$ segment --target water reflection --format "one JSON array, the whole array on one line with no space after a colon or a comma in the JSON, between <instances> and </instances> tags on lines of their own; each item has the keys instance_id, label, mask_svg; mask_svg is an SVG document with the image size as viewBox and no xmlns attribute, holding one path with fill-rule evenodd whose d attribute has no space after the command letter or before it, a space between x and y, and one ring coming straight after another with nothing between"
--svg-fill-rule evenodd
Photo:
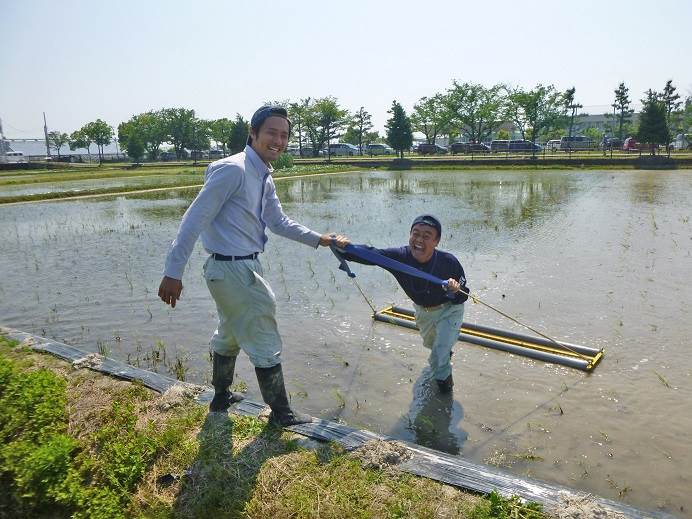
<instances>
[{"instance_id":1,"label":"water reflection","mask_svg":"<svg viewBox=\"0 0 692 519\"><path fill-rule=\"evenodd\" d=\"M548 217L558 212L560 207L569 201L570 197L578 188L574 178L564 175L508 175L498 178L497 174L472 173L464 175L453 172L439 172L433 176L428 172L400 172L388 173L370 172L366 174L355 174L330 177L302 178L292 182L276 181L277 192L285 207L297 203L317 203L328 202L351 207L355 201L342 199L355 197L361 202L385 193L390 203L406 203L414 197L422 198L430 204L428 197L452 197L458 200L457 204L445 204L444 208L433 207L433 211L450 211L456 214L460 209L472 207L479 215L474 219L481 224L491 224L499 231L499 226L510 229L531 223L537 218ZM458 219L453 217L447 220L454 221Z\"/></svg>"},{"instance_id":2,"label":"water reflection","mask_svg":"<svg viewBox=\"0 0 692 519\"><path fill-rule=\"evenodd\" d=\"M430 371L426 368L413 385L413 396L408 413L404 418L406 429L413 433L415 443L422 446L456 455L460 453L469 434L457 424L463 419L464 413L463 408L454 392L448 393L441 393L433 381ZM394 432L399 433L396 426Z\"/></svg>"},{"instance_id":3,"label":"water reflection","mask_svg":"<svg viewBox=\"0 0 692 519\"><path fill-rule=\"evenodd\" d=\"M652 205L660 202L663 198L663 194L668 186L656 177L652 176L646 176L639 178L631 183L631 200L635 203Z\"/></svg>"}]
</instances>

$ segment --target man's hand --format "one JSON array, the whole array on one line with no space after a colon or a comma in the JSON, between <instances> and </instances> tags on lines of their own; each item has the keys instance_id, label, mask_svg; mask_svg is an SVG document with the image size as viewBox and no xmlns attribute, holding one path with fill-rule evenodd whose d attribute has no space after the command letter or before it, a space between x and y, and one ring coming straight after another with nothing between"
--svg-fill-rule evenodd
<instances>
[{"instance_id":1,"label":"man's hand","mask_svg":"<svg viewBox=\"0 0 692 519\"><path fill-rule=\"evenodd\" d=\"M336 242L336 246L339 248L343 248L350 244L350 240L346 237L342 235L337 235L333 233L324 233L320 238L319 245L324 246L328 246L332 245L334 239Z\"/></svg>"},{"instance_id":2,"label":"man's hand","mask_svg":"<svg viewBox=\"0 0 692 519\"><path fill-rule=\"evenodd\" d=\"M457 293L461 291L461 286L458 280L456 280L452 278L451 278L447 280L447 291L454 293Z\"/></svg>"},{"instance_id":3,"label":"man's hand","mask_svg":"<svg viewBox=\"0 0 692 519\"><path fill-rule=\"evenodd\" d=\"M182 281L166 276L165 275L161 282L158 293L159 296L164 303L170 304L172 308L175 308L177 299L180 299L181 293L183 288Z\"/></svg>"}]
</instances>

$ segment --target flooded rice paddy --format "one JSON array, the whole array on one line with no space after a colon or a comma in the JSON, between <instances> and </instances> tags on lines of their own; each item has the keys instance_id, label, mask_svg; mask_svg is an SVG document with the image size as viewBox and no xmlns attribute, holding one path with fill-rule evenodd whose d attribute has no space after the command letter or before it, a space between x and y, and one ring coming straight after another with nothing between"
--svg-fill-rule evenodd
<instances>
[{"instance_id":1,"label":"flooded rice paddy","mask_svg":"<svg viewBox=\"0 0 692 519\"><path fill-rule=\"evenodd\" d=\"M287 382L294 405L312 414L391 435L526 475L627 502L645 509L661 508L685 517L692 509L692 364L690 360L692 273L692 171L551 171L549 172L364 172L276 181L285 212L315 230L346 233L354 241L382 247L405 244L411 219L422 212L437 213L443 224L442 248L457 254L466 270L470 288L485 301L559 339L605 349L606 357L592 374L461 343L454 350L454 397L442 398L427 384L426 353L416 332L372 321L370 307L327 249L315 250L272 235L261 261L277 297ZM145 367L175 374L195 383L210 381L208 340L215 327L216 313L200 272L206 255L198 243L185 276L183 298L174 311L156 297L165 252L196 190L174 190L156 193L0 207L0 324L43 335ZM377 308L393 302L411 306L391 276L380 269L354 265L358 283ZM470 322L522 331L498 314L468 302L465 319ZM238 379L245 381L251 398L260 399L252 367L243 354L238 361Z\"/></svg>"},{"instance_id":2,"label":"flooded rice paddy","mask_svg":"<svg viewBox=\"0 0 692 519\"><path fill-rule=\"evenodd\" d=\"M72 180L57 182L43 182L24 184L4 185L0 186L0 204L3 197L40 194L58 192L78 192L102 189L117 188L121 187L133 190L155 188L163 184L169 184L175 183L192 185L203 182L203 176L191 174L177 174L175 175L150 175L103 179Z\"/></svg>"}]
</instances>

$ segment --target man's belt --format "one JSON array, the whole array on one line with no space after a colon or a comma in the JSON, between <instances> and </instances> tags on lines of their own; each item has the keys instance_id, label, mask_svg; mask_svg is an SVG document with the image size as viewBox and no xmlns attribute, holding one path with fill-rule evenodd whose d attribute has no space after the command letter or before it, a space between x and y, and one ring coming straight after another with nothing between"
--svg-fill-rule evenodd
<instances>
[{"instance_id":1,"label":"man's belt","mask_svg":"<svg viewBox=\"0 0 692 519\"><path fill-rule=\"evenodd\" d=\"M247 260L251 260L256 259L259 253L256 252L251 254L242 256L230 256L224 255L217 253L212 254L215 260L222 261L230 261Z\"/></svg>"},{"instance_id":2,"label":"man's belt","mask_svg":"<svg viewBox=\"0 0 692 519\"><path fill-rule=\"evenodd\" d=\"M432 311L440 309L445 306L449 304L450 303L442 303L442 304L431 306L427 306L420 307L424 310L427 311Z\"/></svg>"}]
</instances>

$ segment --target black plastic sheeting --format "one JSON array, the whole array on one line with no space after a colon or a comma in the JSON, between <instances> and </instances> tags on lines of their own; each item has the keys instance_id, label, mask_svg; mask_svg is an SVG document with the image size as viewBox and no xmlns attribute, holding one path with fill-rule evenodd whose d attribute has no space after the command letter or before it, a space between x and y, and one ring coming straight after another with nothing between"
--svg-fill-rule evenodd
<instances>
[{"instance_id":1,"label":"black plastic sheeting","mask_svg":"<svg viewBox=\"0 0 692 519\"><path fill-rule=\"evenodd\" d=\"M494 490L507 497L515 495L527 500L540 503L546 508L560 507L562 496L578 497L584 495L572 489L527 478L522 478L487 466L474 463L460 457L426 448L412 443L367 431L355 429L339 423L318 419L311 423L292 426L287 429L315 440L336 442L348 450L354 450L373 440L395 441L406 446L412 457L398 466L401 470L465 489L485 494ZM87 353L69 345L12 329L0 327L0 333L21 342L37 351L50 353L79 367L85 367L126 380L137 381L150 388L162 393L174 386L186 386L198 393L196 400L205 405L213 396L213 388L180 382L170 377L142 369L93 353ZM671 518L674 516L660 512L644 512L616 501L590 496L594 503L630 518ZM257 416L268 407L264 404L245 399L232 407L233 413L249 416Z\"/></svg>"}]
</instances>

